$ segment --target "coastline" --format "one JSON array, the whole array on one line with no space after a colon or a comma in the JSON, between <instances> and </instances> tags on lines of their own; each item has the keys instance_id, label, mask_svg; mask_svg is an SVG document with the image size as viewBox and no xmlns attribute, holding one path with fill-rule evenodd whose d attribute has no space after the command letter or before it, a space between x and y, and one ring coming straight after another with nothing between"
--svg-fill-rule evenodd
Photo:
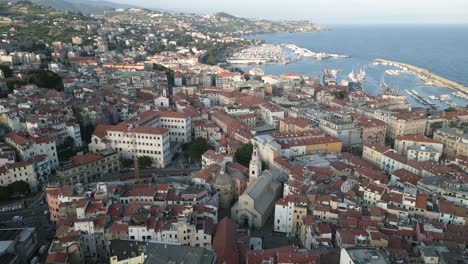
<instances>
[{"instance_id":1,"label":"coastline","mask_svg":"<svg viewBox=\"0 0 468 264\"><path fill-rule=\"evenodd\" d=\"M432 85L412 74L387 74L387 69L391 73L400 68L389 66L373 66L373 59L382 57L389 58L395 61L399 61L425 69L444 78L468 86L468 77L463 73L464 65L463 61L468 60L467 54L459 55L463 45L448 45L442 40L433 44L424 39L425 37L432 39L433 32L427 30L425 25L423 30L416 26L409 26L375 25L363 27L356 25L351 25L344 28L336 27L332 32L314 32L286 34L277 33L243 36L249 39L261 40L265 43L274 44L290 43L312 50L323 50L328 53L345 54L353 56L345 60L325 60L319 61L309 58L299 61L294 61L288 64L263 64L254 66L262 69L266 74L277 75L287 72L293 72L307 76L320 76L323 69L342 69L339 79L346 79L346 75L354 69L365 68L369 74L365 84L366 92L377 95L380 89L380 83L384 78L391 86L400 87L402 91L406 89L415 89L421 95L426 98L430 96L444 96L449 95L453 98L453 102L458 105L468 105L468 99L453 96L451 90L443 87ZM468 32L468 27L455 26L451 27L438 26L434 28L435 35L453 35L452 29L455 33ZM401 47L392 43L388 44L385 38L402 33L410 35L409 43ZM234 67L247 71L253 68L252 65L235 65ZM421 105L411 98L409 98L413 105ZM467 39L465 35L458 34L459 39ZM441 109L447 106L436 102ZM395 43L404 44L398 39L394 39ZM457 38L456 44L463 43ZM420 48L422 44L429 44L424 47ZM423 36L421 41L419 35Z\"/></svg>"}]
</instances>

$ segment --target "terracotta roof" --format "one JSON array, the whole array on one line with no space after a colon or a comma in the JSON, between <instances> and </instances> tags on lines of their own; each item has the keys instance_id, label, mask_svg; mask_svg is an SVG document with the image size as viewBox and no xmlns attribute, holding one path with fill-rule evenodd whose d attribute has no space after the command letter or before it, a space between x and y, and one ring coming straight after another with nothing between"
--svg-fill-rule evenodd
<instances>
[{"instance_id":1,"label":"terracotta roof","mask_svg":"<svg viewBox=\"0 0 468 264\"><path fill-rule=\"evenodd\" d=\"M255 96L245 96L238 98L235 100L235 104L244 105L259 105L264 103L265 101L262 99Z\"/></svg>"},{"instance_id":2,"label":"terracotta roof","mask_svg":"<svg viewBox=\"0 0 468 264\"><path fill-rule=\"evenodd\" d=\"M127 195L129 196L127 197L154 197L154 196L157 191L157 190L156 186L155 186L142 185L134 184L129 191Z\"/></svg>"},{"instance_id":3,"label":"terracotta roof","mask_svg":"<svg viewBox=\"0 0 468 264\"><path fill-rule=\"evenodd\" d=\"M46 260L46 264L50 264L67 263L68 261L68 254L64 252L53 252L48 255Z\"/></svg>"},{"instance_id":4,"label":"terracotta roof","mask_svg":"<svg viewBox=\"0 0 468 264\"><path fill-rule=\"evenodd\" d=\"M86 153L88 154L81 155L77 155L70 158L70 160L80 165L82 165L90 163L97 161L101 159L101 156L98 155L93 153Z\"/></svg>"},{"instance_id":5,"label":"terracotta roof","mask_svg":"<svg viewBox=\"0 0 468 264\"><path fill-rule=\"evenodd\" d=\"M280 122L290 125L294 125L303 128L308 127L312 124L310 122L304 119L297 118L291 117L286 117L288 118L281 119Z\"/></svg>"},{"instance_id":6,"label":"terracotta roof","mask_svg":"<svg viewBox=\"0 0 468 264\"><path fill-rule=\"evenodd\" d=\"M435 143L442 144L442 143L438 141L431 138L429 138L421 134L407 134L403 135L399 135L395 137L395 140L400 140L411 141L420 142Z\"/></svg>"},{"instance_id":7,"label":"terracotta roof","mask_svg":"<svg viewBox=\"0 0 468 264\"><path fill-rule=\"evenodd\" d=\"M5 138L7 138L14 142L15 144L20 145L25 145L31 142L31 141L15 132L11 132L6 135L5 134Z\"/></svg>"},{"instance_id":8,"label":"terracotta roof","mask_svg":"<svg viewBox=\"0 0 468 264\"><path fill-rule=\"evenodd\" d=\"M233 77L240 74L236 74L231 72L224 71L224 72L217 73L216 76L217 77L224 78Z\"/></svg>"},{"instance_id":9,"label":"terracotta roof","mask_svg":"<svg viewBox=\"0 0 468 264\"><path fill-rule=\"evenodd\" d=\"M384 145L378 144L366 144L365 143L364 148L369 148L383 154L384 153L388 152L393 150L389 147Z\"/></svg>"},{"instance_id":10,"label":"terracotta roof","mask_svg":"<svg viewBox=\"0 0 468 264\"><path fill-rule=\"evenodd\" d=\"M111 229L112 232L124 232L128 233L128 224L126 223L114 222Z\"/></svg>"},{"instance_id":11,"label":"terracotta roof","mask_svg":"<svg viewBox=\"0 0 468 264\"><path fill-rule=\"evenodd\" d=\"M416 208L423 209L427 209L427 196L423 194L418 194L416 197L415 206Z\"/></svg>"},{"instance_id":12,"label":"terracotta roof","mask_svg":"<svg viewBox=\"0 0 468 264\"><path fill-rule=\"evenodd\" d=\"M341 143L341 142L338 138L332 137L322 137L318 138L311 138L292 140L282 141L278 141L278 144L280 144L282 148L282 149L286 149L297 146L302 146L319 145L333 143Z\"/></svg>"},{"instance_id":13,"label":"terracotta roof","mask_svg":"<svg viewBox=\"0 0 468 264\"><path fill-rule=\"evenodd\" d=\"M219 152L214 152L216 151L209 149L211 150L207 150L202 156L202 157L210 160L216 163L221 163L227 155L224 154Z\"/></svg>"},{"instance_id":14,"label":"terracotta roof","mask_svg":"<svg viewBox=\"0 0 468 264\"><path fill-rule=\"evenodd\" d=\"M98 124L95 129L93 133L93 135L94 135L100 138L104 138L107 134L107 131L115 126L109 125L104 125Z\"/></svg>"},{"instance_id":15,"label":"terracotta roof","mask_svg":"<svg viewBox=\"0 0 468 264\"><path fill-rule=\"evenodd\" d=\"M405 169L397 169L399 170L395 170L392 174L400 179L397 181L404 183L408 182L415 186L417 186L418 181L422 178L422 177L415 174Z\"/></svg>"},{"instance_id":16,"label":"terracotta roof","mask_svg":"<svg viewBox=\"0 0 468 264\"><path fill-rule=\"evenodd\" d=\"M215 250L217 258L217 263L220 264L224 263L229 264L235 264L239 263L239 254L238 249L236 244L237 230L237 224L230 219L225 216L218 224L216 228L216 232L213 240L213 244L212 248Z\"/></svg>"}]
</instances>

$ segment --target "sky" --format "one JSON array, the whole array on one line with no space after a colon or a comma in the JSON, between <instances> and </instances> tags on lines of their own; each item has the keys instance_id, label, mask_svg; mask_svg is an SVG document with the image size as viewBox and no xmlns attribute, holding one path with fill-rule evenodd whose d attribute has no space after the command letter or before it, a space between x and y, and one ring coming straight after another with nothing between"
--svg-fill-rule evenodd
<instances>
[{"instance_id":1,"label":"sky","mask_svg":"<svg viewBox=\"0 0 468 264\"><path fill-rule=\"evenodd\" d=\"M207 14L223 11L240 17L253 18L308 20L314 22L328 24L445 24L468 24L468 0L162 0L109 0L118 3L127 3L149 8L157 8L172 11Z\"/></svg>"}]
</instances>

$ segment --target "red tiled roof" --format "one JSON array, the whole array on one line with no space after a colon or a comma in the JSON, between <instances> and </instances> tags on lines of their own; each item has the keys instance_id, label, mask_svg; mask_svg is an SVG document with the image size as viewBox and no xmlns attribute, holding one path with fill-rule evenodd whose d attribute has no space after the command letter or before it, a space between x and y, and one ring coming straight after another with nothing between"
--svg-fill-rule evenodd
<instances>
[{"instance_id":1,"label":"red tiled roof","mask_svg":"<svg viewBox=\"0 0 468 264\"><path fill-rule=\"evenodd\" d=\"M217 226L215 235L213 239L213 246L212 246L216 253L217 257L217 263L220 264L224 263L229 264L235 264L239 263L239 254L238 249L236 244L237 228L237 224L230 219L226 217L220 221Z\"/></svg>"},{"instance_id":2,"label":"red tiled roof","mask_svg":"<svg viewBox=\"0 0 468 264\"><path fill-rule=\"evenodd\" d=\"M422 142L433 143L437 143L442 144L442 143L438 141L431 138L429 138L421 134L406 134L404 135L399 135L395 137L395 140L402 140L409 141Z\"/></svg>"},{"instance_id":3,"label":"red tiled roof","mask_svg":"<svg viewBox=\"0 0 468 264\"><path fill-rule=\"evenodd\" d=\"M68 261L68 254L64 252L53 252L48 255L46 260L46 264L50 264L67 263Z\"/></svg>"},{"instance_id":4,"label":"red tiled roof","mask_svg":"<svg viewBox=\"0 0 468 264\"><path fill-rule=\"evenodd\" d=\"M255 96L245 96L238 98L235 100L235 104L244 105L259 105L264 103L265 101L262 99Z\"/></svg>"},{"instance_id":5,"label":"red tiled roof","mask_svg":"<svg viewBox=\"0 0 468 264\"><path fill-rule=\"evenodd\" d=\"M77 155L70 158L70 160L80 165L82 165L97 161L101 159L101 156L98 155L93 153L86 153L88 154L81 155Z\"/></svg>"},{"instance_id":6,"label":"red tiled roof","mask_svg":"<svg viewBox=\"0 0 468 264\"><path fill-rule=\"evenodd\" d=\"M308 127L312 124L310 122L304 119L297 118L291 117L286 117L288 118L281 119L280 122L290 125L294 125L303 128Z\"/></svg>"},{"instance_id":7,"label":"red tiled roof","mask_svg":"<svg viewBox=\"0 0 468 264\"><path fill-rule=\"evenodd\" d=\"M415 206L416 208L423 209L425 210L427 207L427 196L423 194L418 194L416 197Z\"/></svg>"},{"instance_id":8,"label":"red tiled roof","mask_svg":"<svg viewBox=\"0 0 468 264\"><path fill-rule=\"evenodd\" d=\"M128 233L128 224L126 223L114 222L111 228L111 231L114 232L124 232Z\"/></svg>"},{"instance_id":9,"label":"red tiled roof","mask_svg":"<svg viewBox=\"0 0 468 264\"><path fill-rule=\"evenodd\" d=\"M93 135L94 135L100 138L104 138L107 134L107 131L115 126L110 125L106 125L98 124L95 129L93 133Z\"/></svg>"},{"instance_id":10,"label":"red tiled roof","mask_svg":"<svg viewBox=\"0 0 468 264\"><path fill-rule=\"evenodd\" d=\"M405 169L397 169L399 170L395 170L392 174L399 178L399 182L406 183L404 182L408 182L415 186L417 186L418 181L422 178L422 177L415 174Z\"/></svg>"}]
</instances>

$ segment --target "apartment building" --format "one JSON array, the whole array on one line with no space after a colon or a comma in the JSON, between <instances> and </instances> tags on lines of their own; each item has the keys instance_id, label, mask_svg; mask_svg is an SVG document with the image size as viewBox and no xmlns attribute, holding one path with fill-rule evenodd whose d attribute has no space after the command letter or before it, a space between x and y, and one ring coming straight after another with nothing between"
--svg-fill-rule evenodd
<instances>
[{"instance_id":1,"label":"apartment building","mask_svg":"<svg viewBox=\"0 0 468 264\"><path fill-rule=\"evenodd\" d=\"M426 137L422 134L408 134L404 135L399 135L395 137L394 145L394 149L400 154L406 157L408 152L411 149L417 149L423 147L427 149L431 148L436 152L442 154L444 146L444 144L439 141Z\"/></svg>"},{"instance_id":2,"label":"apartment building","mask_svg":"<svg viewBox=\"0 0 468 264\"><path fill-rule=\"evenodd\" d=\"M296 237L300 236L303 220L307 215L307 208L308 200L306 196L294 195L290 195L276 201L275 205L274 224L274 231L277 232L284 233L288 236Z\"/></svg>"},{"instance_id":3,"label":"apartment building","mask_svg":"<svg viewBox=\"0 0 468 264\"><path fill-rule=\"evenodd\" d=\"M362 130L357 123L349 119L344 118L340 118L332 117L334 118L321 119L319 126L320 130L330 135L339 139L342 143L344 148L347 148L359 146L362 144Z\"/></svg>"},{"instance_id":4,"label":"apartment building","mask_svg":"<svg viewBox=\"0 0 468 264\"><path fill-rule=\"evenodd\" d=\"M468 134L464 131L460 129L454 128L442 128L434 131L434 139L444 144L443 154L450 157L454 157L460 155L464 156L468 156Z\"/></svg>"},{"instance_id":5,"label":"apartment building","mask_svg":"<svg viewBox=\"0 0 468 264\"><path fill-rule=\"evenodd\" d=\"M37 190L38 186L38 181L36 173L34 168L34 164L30 161L24 161L22 162L18 162L6 164L4 166L0 166L0 186L6 186L17 181L22 181L27 182L32 190Z\"/></svg>"},{"instance_id":6,"label":"apartment building","mask_svg":"<svg viewBox=\"0 0 468 264\"><path fill-rule=\"evenodd\" d=\"M312 130L310 122L304 119L297 118L291 117L286 117L288 118L281 119L279 123L279 129L280 133L289 133L302 132L310 130Z\"/></svg>"},{"instance_id":7,"label":"apartment building","mask_svg":"<svg viewBox=\"0 0 468 264\"><path fill-rule=\"evenodd\" d=\"M394 139L399 135L414 134L424 134L427 120L425 114L418 112L409 112L405 113L402 113L390 116L387 122L387 138Z\"/></svg>"},{"instance_id":8,"label":"apartment building","mask_svg":"<svg viewBox=\"0 0 468 264\"><path fill-rule=\"evenodd\" d=\"M98 154L92 153L71 157L69 161L61 165L57 170L57 176L60 181L72 184L79 183L86 183L98 180L107 174L112 173L117 173L120 168L120 157L117 151L108 149L99 152Z\"/></svg>"},{"instance_id":9,"label":"apartment building","mask_svg":"<svg viewBox=\"0 0 468 264\"><path fill-rule=\"evenodd\" d=\"M37 155L46 155L50 163L50 166L53 170L59 166L58 158L56 150L56 142L49 138L37 136L34 137L29 135L23 134L16 132L9 132L5 137L5 142L14 148L17 152L21 160L25 161L30 159Z\"/></svg>"}]
</instances>

